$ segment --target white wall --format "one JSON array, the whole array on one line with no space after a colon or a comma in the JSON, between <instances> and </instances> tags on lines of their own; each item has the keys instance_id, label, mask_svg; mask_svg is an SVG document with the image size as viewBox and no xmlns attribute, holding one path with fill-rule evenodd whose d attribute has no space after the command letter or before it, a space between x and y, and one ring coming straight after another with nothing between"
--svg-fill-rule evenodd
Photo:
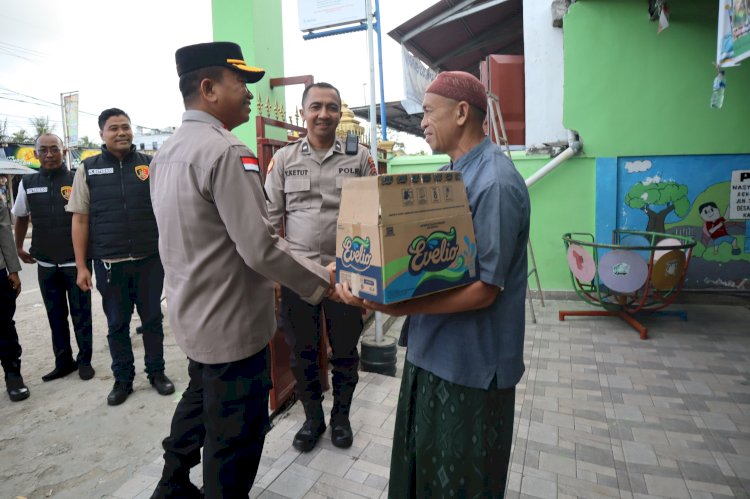
<instances>
[{"instance_id":1,"label":"white wall","mask_svg":"<svg viewBox=\"0 0 750 499\"><path fill-rule=\"evenodd\" d=\"M526 147L539 146L544 143L559 141L567 141L567 134L562 122L563 108L563 33L561 28L552 27L551 0L523 0L524 29L526 126Z\"/></svg>"}]
</instances>

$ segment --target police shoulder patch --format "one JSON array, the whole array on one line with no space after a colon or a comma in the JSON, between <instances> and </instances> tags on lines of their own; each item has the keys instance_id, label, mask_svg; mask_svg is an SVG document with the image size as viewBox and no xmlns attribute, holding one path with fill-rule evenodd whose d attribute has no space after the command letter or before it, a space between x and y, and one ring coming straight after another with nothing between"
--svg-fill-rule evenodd
<instances>
[{"instance_id":1,"label":"police shoulder patch","mask_svg":"<svg viewBox=\"0 0 750 499\"><path fill-rule=\"evenodd\" d=\"M244 171L252 171L260 174L259 162L257 158L253 157L245 156L241 156L241 161Z\"/></svg>"},{"instance_id":2,"label":"police shoulder patch","mask_svg":"<svg viewBox=\"0 0 750 499\"><path fill-rule=\"evenodd\" d=\"M270 174L274 166L274 159L271 159L267 168L267 174Z\"/></svg>"}]
</instances>

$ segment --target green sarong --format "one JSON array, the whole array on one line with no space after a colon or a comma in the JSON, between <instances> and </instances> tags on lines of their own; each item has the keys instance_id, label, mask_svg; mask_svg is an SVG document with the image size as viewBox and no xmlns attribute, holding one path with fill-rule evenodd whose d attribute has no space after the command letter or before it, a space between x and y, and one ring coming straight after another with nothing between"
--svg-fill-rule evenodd
<instances>
[{"instance_id":1,"label":"green sarong","mask_svg":"<svg viewBox=\"0 0 750 499\"><path fill-rule=\"evenodd\" d=\"M390 473L389 499L428 498L503 498L512 443L515 394L515 388L481 390L451 383L405 361L397 409Z\"/></svg>"}]
</instances>

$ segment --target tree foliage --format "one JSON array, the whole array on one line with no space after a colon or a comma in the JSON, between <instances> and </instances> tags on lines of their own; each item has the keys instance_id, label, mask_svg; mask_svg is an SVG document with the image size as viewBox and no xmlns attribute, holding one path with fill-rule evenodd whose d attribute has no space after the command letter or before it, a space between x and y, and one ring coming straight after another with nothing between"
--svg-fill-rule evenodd
<instances>
[{"instance_id":1,"label":"tree foliage","mask_svg":"<svg viewBox=\"0 0 750 499\"><path fill-rule=\"evenodd\" d=\"M83 136L78 139L77 147L82 148L95 148L100 147L95 143L90 140L88 136Z\"/></svg>"},{"instance_id":2,"label":"tree foliage","mask_svg":"<svg viewBox=\"0 0 750 499\"><path fill-rule=\"evenodd\" d=\"M49 117L35 117L28 120L34 130L36 138L41 135L54 132L55 128L55 125L50 123Z\"/></svg>"},{"instance_id":3,"label":"tree foliage","mask_svg":"<svg viewBox=\"0 0 750 499\"><path fill-rule=\"evenodd\" d=\"M665 182L656 182L647 184L641 183L635 183L626 196L625 200L626 204L632 208L647 211L653 211L652 207L657 206L664 206L666 209L673 208L675 215L681 218L688 214L690 207L690 202L688 198L688 191L687 186L671 181Z\"/></svg>"},{"instance_id":4,"label":"tree foliage","mask_svg":"<svg viewBox=\"0 0 750 499\"><path fill-rule=\"evenodd\" d=\"M10 136L10 142L21 144L30 143L33 141L33 137L29 136L25 129L19 129Z\"/></svg>"},{"instance_id":5,"label":"tree foliage","mask_svg":"<svg viewBox=\"0 0 750 499\"><path fill-rule=\"evenodd\" d=\"M8 128L7 118L5 118L0 124L0 142L5 142L10 138L7 134Z\"/></svg>"}]
</instances>

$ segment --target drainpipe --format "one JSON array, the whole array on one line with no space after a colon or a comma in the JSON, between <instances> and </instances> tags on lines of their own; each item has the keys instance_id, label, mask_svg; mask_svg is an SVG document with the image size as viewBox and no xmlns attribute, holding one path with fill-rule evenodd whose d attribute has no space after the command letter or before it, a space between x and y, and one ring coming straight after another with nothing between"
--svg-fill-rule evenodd
<instances>
[{"instance_id":1,"label":"drainpipe","mask_svg":"<svg viewBox=\"0 0 750 499\"><path fill-rule=\"evenodd\" d=\"M527 187L529 187L540 180L550 172L568 159L572 157L582 150L582 144L576 132L568 130L568 141L569 145L567 149L553 158L540 169L528 178L525 182Z\"/></svg>"}]
</instances>

